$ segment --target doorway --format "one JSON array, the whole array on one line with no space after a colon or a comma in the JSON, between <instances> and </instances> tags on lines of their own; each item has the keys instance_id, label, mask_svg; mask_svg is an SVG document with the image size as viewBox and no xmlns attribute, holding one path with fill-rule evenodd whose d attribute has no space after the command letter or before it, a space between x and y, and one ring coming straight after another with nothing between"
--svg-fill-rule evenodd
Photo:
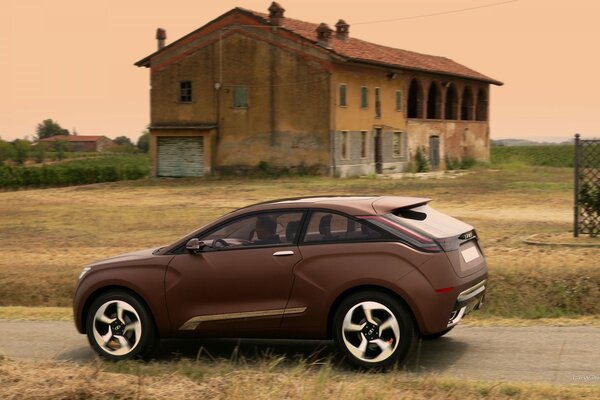
<instances>
[{"instance_id":1,"label":"doorway","mask_svg":"<svg viewBox=\"0 0 600 400\"><path fill-rule=\"evenodd\" d=\"M435 170L439 169L440 159L440 143L439 136L430 136L429 141L429 157L431 169Z\"/></svg>"},{"instance_id":2,"label":"doorway","mask_svg":"<svg viewBox=\"0 0 600 400\"><path fill-rule=\"evenodd\" d=\"M383 173L383 167L382 144L382 128L375 128L374 145L375 167L375 173L379 174Z\"/></svg>"}]
</instances>

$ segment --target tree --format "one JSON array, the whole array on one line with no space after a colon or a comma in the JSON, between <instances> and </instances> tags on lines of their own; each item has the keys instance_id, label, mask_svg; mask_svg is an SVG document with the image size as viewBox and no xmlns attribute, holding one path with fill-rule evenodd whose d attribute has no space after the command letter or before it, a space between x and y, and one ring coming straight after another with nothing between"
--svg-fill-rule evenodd
<instances>
[{"instance_id":1,"label":"tree","mask_svg":"<svg viewBox=\"0 0 600 400\"><path fill-rule=\"evenodd\" d=\"M29 156L30 149L30 145L29 141L21 139L16 139L13 143L15 153L13 159L16 162L21 165L23 165Z\"/></svg>"},{"instance_id":2,"label":"tree","mask_svg":"<svg viewBox=\"0 0 600 400\"><path fill-rule=\"evenodd\" d=\"M53 143L53 149L56 153L56 159L60 161L64 159L66 150L67 150L68 142L64 140L58 140L54 142Z\"/></svg>"},{"instance_id":3,"label":"tree","mask_svg":"<svg viewBox=\"0 0 600 400\"><path fill-rule=\"evenodd\" d=\"M44 142L40 142L36 144L35 144L33 148L34 161L37 163L43 163L45 160L47 148L47 144Z\"/></svg>"},{"instance_id":4,"label":"tree","mask_svg":"<svg viewBox=\"0 0 600 400\"><path fill-rule=\"evenodd\" d=\"M37 125L36 132L38 140L54 136L61 135L69 135L69 130L63 128L56 122L51 119L46 119Z\"/></svg>"},{"instance_id":5,"label":"tree","mask_svg":"<svg viewBox=\"0 0 600 400\"><path fill-rule=\"evenodd\" d=\"M124 136L120 136L116 138L113 141L119 145L117 151L127 153L132 153L136 152L136 148L132 142L128 137Z\"/></svg>"},{"instance_id":6,"label":"tree","mask_svg":"<svg viewBox=\"0 0 600 400\"><path fill-rule=\"evenodd\" d=\"M149 131L145 130L139 138L137 142L137 146L139 150L145 153L147 153L149 149Z\"/></svg>"},{"instance_id":7,"label":"tree","mask_svg":"<svg viewBox=\"0 0 600 400\"><path fill-rule=\"evenodd\" d=\"M119 145L124 146L122 145L129 146L133 146L133 144L131 140L127 137L125 136L120 136L116 138L113 141Z\"/></svg>"},{"instance_id":8,"label":"tree","mask_svg":"<svg viewBox=\"0 0 600 400\"><path fill-rule=\"evenodd\" d=\"M0 139L0 165L3 165L5 161L12 159L14 156L15 151L13 146L10 143Z\"/></svg>"}]
</instances>

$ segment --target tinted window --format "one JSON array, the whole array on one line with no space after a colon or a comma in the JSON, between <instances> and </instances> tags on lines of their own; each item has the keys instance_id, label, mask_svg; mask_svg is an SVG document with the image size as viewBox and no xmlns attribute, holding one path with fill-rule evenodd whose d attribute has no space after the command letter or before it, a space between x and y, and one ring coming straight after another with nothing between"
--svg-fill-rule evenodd
<instances>
[{"instance_id":1,"label":"tinted window","mask_svg":"<svg viewBox=\"0 0 600 400\"><path fill-rule=\"evenodd\" d=\"M363 223L336 213L322 212L314 212L311 215L308 227L304 237L304 242L319 242L342 241L357 241L382 239L383 236L381 232Z\"/></svg>"},{"instance_id":2,"label":"tinted window","mask_svg":"<svg viewBox=\"0 0 600 400\"><path fill-rule=\"evenodd\" d=\"M215 249L226 248L284 245L289 245L294 242L301 226L301 222L303 213L299 212L279 212L275 213L266 213L256 214L236 220L219 228L212 232L200 237L200 238L206 245Z\"/></svg>"}]
</instances>

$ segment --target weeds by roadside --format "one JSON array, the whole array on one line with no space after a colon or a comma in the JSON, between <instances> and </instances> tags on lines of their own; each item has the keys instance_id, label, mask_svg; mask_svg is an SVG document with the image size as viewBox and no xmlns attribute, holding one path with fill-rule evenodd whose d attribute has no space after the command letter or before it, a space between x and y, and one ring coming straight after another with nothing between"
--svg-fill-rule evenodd
<instances>
[{"instance_id":1,"label":"weeds by roadside","mask_svg":"<svg viewBox=\"0 0 600 400\"><path fill-rule=\"evenodd\" d=\"M447 378L433 375L419 376L400 371L391 371L387 373L363 373L336 369L329 362L317 363L296 362L291 365L283 365L280 360L267 357L257 362L247 363L243 361L233 362L225 360L206 363L202 361L185 360L166 363L97 363L90 365L81 365L64 362L22 362L0 359L0 392L5 400L86 399L162 399L201 398L236 400L241 399L294 399L335 398L340 400L375 399L462 399L466 400L486 398L503 399L533 399L548 400L569 398L586 399L596 399L600 394L600 386L559 386L523 383L480 382Z\"/></svg>"}]
</instances>

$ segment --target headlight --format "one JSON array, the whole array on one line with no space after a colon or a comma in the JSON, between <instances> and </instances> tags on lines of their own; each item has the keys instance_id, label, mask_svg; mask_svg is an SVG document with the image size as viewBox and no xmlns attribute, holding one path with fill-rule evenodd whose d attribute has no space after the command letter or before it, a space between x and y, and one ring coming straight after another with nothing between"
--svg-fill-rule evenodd
<instances>
[{"instance_id":1,"label":"headlight","mask_svg":"<svg viewBox=\"0 0 600 400\"><path fill-rule=\"evenodd\" d=\"M84 276L85 274L91 270L91 267L85 267L81 272L79 276L78 280L81 280Z\"/></svg>"}]
</instances>

